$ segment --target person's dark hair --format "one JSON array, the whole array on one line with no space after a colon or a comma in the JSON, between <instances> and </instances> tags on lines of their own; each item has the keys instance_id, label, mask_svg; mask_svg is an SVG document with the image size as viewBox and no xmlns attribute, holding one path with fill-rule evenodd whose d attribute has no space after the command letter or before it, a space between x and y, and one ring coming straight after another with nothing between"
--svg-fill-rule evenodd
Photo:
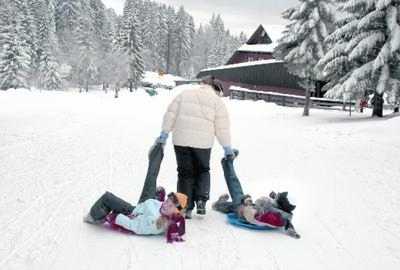
<instances>
[{"instance_id":1,"label":"person's dark hair","mask_svg":"<svg viewBox=\"0 0 400 270\"><path fill-rule=\"evenodd\" d=\"M245 195L241 198L240 203L242 205L246 205L250 204L251 205L253 204L252 197L249 195L247 194Z\"/></svg>"},{"instance_id":2,"label":"person's dark hair","mask_svg":"<svg viewBox=\"0 0 400 270\"><path fill-rule=\"evenodd\" d=\"M168 194L167 197L168 198L172 200L172 201L175 205L179 211L183 209L179 202L178 198L177 198L175 193L173 192L172 192Z\"/></svg>"},{"instance_id":3,"label":"person's dark hair","mask_svg":"<svg viewBox=\"0 0 400 270\"><path fill-rule=\"evenodd\" d=\"M221 83L215 77L211 75L207 75L207 76L201 78L201 81L202 83L210 85L215 91L219 92L223 92L223 88Z\"/></svg>"}]
</instances>

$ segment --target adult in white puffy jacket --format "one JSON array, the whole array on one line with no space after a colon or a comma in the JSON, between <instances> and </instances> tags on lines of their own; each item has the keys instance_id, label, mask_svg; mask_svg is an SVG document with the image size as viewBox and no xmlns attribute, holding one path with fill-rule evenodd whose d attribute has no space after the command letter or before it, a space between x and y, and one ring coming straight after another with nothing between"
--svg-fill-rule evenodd
<instances>
[{"instance_id":1,"label":"adult in white puffy jacket","mask_svg":"<svg viewBox=\"0 0 400 270\"><path fill-rule=\"evenodd\" d=\"M188 196L188 207L186 213L186 218L190 218L196 202L197 210L197 214L206 215L206 203L209 199L210 187L210 154L216 137L223 148L226 156L233 155L231 144L230 123L229 115L226 107L221 97L222 93L222 89L212 76L203 79L201 84L193 87L184 91L175 98L169 106L164 116L162 127L162 131L156 142L165 145L170 132L172 132L173 142L176 155L178 176L177 191Z\"/></svg>"}]
</instances>

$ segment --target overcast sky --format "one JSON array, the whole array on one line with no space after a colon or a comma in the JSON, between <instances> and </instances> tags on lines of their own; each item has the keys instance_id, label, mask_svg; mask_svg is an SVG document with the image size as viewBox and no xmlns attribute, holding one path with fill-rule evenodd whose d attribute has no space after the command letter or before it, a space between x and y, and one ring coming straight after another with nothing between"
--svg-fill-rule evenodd
<instances>
[{"instance_id":1,"label":"overcast sky","mask_svg":"<svg viewBox=\"0 0 400 270\"><path fill-rule=\"evenodd\" d=\"M299 0L159 0L156 2L159 2L171 5L177 8L182 5L194 17L196 24L208 22L213 14L211 13L221 14L227 28L231 30L231 32L236 33L245 32L248 36L252 34L259 24L263 24L267 29L273 39L277 32L281 31L286 22L281 19L281 14L285 9L295 5ZM112 7L120 14L121 14L125 0L103 0L106 6Z\"/></svg>"}]
</instances>

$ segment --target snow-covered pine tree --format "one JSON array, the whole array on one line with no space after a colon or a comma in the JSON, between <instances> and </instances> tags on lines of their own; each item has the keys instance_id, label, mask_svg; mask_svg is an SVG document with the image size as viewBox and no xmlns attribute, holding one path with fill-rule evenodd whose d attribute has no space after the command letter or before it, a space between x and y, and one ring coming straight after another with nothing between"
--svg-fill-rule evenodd
<instances>
[{"instance_id":1,"label":"snow-covered pine tree","mask_svg":"<svg viewBox=\"0 0 400 270\"><path fill-rule=\"evenodd\" d=\"M166 14L167 8L165 5L159 5L156 10L156 28L154 36L154 56L155 68L159 71L165 72L167 70L165 58L167 52L168 28L167 23L167 18Z\"/></svg>"},{"instance_id":2,"label":"snow-covered pine tree","mask_svg":"<svg viewBox=\"0 0 400 270\"><path fill-rule=\"evenodd\" d=\"M31 47L28 41L29 37L27 32L26 13L22 10L24 3L16 1L0 6L0 22L1 36L0 38L2 46L0 53L0 89L6 90L12 88L25 87L29 87L29 79L31 72ZM17 5L23 5L18 7Z\"/></svg>"},{"instance_id":3,"label":"snow-covered pine tree","mask_svg":"<svg viewBox=\"0 0 400 270\"><path fill-rule=\"evenodd\" d=\"M60 89L62 84L61 77L59 73L59 65L57 61L53 55L51 51L51 48L46 48L43 54L42 55L40 62L41 63L40 70L40 77L41 87L48 90L55 90Z\"/></svg>"},{"instance_id":4,"label":"snow-covered pine tree","mask_svg":"<svg viewBox=\"0 0 400 270\"><path fill-rule=\"evenodd\" d=\"M54 0L46 0L46 2L42 2L40 6L37 7L38 21L38 46L39 68L39 86L49 90L61 89L61 78L59 72L59 66L57 58L58 52L58 43L56 34L55 15L55 4Z\"/></svg>"},{"instance_id":5,"label":"snow-covered pine tree","mask_svg":"<svg viewBox=\"0 0 400 270\"><path fill-rule=\"evenodd\" d=\"M133 88L137 89L142 78L144 73L144 65L142 57L142 45L140 35L140 28L139 24L137 20L138 17L137 12L137 4L136 0L127 0L125 3L124 12L122 20L121 32L120 37L119 45L122 51L126 53L128 57L129 67L129 74L128 78L129 88L132 93Z\"/></svg>"},{"instance_id":6,"label":"snow-covered pine tree","mask_svg":"<svg viewBox=\"0 0 400 270\"><path fill-rule=\"evenodd\" d=\"M114 9L110 8L105 10L106 17L105 34L106 32L111 42L111 46L110 50L112 49L117 42L118 26L120 19L120 18L116 13Z\"/></svg>"},{"instance_id":7,"label":"snow-covered pine tree","mask_svg":"<svg viewBox=\"0 0 400 270\"><path fill-rule=\"evenodd\" d=\"M283 18L288 19L291 23L287 26L282 38L278 41L278 45L275 51L275 57L285 61L289 72L297 76L301 79L301 86L306 90L306 99L303 116L308 116L309 114L311 92L315 90L315 84L318 79L318 72L315 67L319 60L324 56L327 49L324 40L330 34L334 22L334 18L331 4L332 0L298 0L301 2L296 7L286 10L283 14Z\"/></svg>"},{"instance_id":8,"label":"snow-covered pine tree","mask_svg":"<svg viewBox=\"0 0 400 270\"><path fill-rule=\"evenodd\" d=\"M103 64L100 73L101 79L103 83L104 91L111 85L115 89L119 88L122 83L128 81L128 67L129 65L127 55L120 49L117 46L115 49L110 51L106 53L105 58L101 59Z\"/></svg>"},{"instance_id":9,"label":"snow-covered pine tree","mask_svg":"<svg viewBox=\"0 0 400 270\"><path fill-rule=\"evenodd\" d=\"M248 38L245 34L244 32L241 32L238 38L238 41L240 45L241 45L245 44L248 40Z\"/></svg>"},{"instance_id":10,"label":"snow-covered pine tree","mask_svg":"<svg viewBox=\"0 0 400 270\"><path fill-rule=\"evenodd\" d=\"M225 56L224 63L226 63L238 48L247 42L247 38L245 41L245 36L242 31L242 33L239 35L244 35L241 37L236 37L232 35L231 35L229 30L227 30L226 33L226 51Z\"/></svg>"},{"instance_id":11,"label":"snow-covered pine tree","mask_svg":"<svg viewBox=\"0 0 400 270\"><path fill-rule=\"evenodd\" d=\"M174 24L174 39L175 41L174 56L176 68L176 73L178 76L182 76L182 71L185 64L188 61L193 44L193 36L194 26L193 19L185 11L183 6L181 6L176 16Z\"/></svg>"},{"instance_id":12,"label":"snow-covered pine tree","mask_svg":"<svg viewBox=\"0 0 400 270\"><path fill-rule=\"evenodd\" d=\"M193 73L196 73L203 69L224 64L240 46L244 44L247 40L243 32L241 38L240 36L236 37L231 34L229 30L223 31L224 25L222 17L218 23L215 23L217 16L213 14L209 24L204 25L200 25L194 34L194 43L190 59L191 59L191 65L193 68ZM216 42L216 28L219 29L219 42ZM215 56L219 54L219 58ZM216 24L219 27L215 27ZM224 50L220 49L224 47ZM211 25L214 24L214 27Z\"/></svg>"},{"instance_id":13,"label":"snow-covered pine tree","mask_svg":"<svg viewBox=\"0 0 400 270\"><path fill-rule=\"evenodd\" d=\"M222 65L226 59L227 46L226 41L226 35L224 23L220 15L213 15L210 24L212 33L211 36L211 48L210 53L208 59L208 67L214 67Z\"/></svg>"},{"instance_id":14,"label":"snow-covered pine tree","mask_svg":"<svg viewBox=\"0 0 400 270\"><path fill-rule=\"evenodd\" d=\"M158 22L158 4L152 1L146 0L142 4L143 11L139 12L139 20L142 25L142 31L141 37L143 45L143 50L142 52L146 70L155 70L159 69L159 57L156 42L157 44L157 34L159 25Z\"/></svg>"},{"instance_id":15,"label":"snow-covered pine tree","mask_svg":"<svg viewBox=\"0 0 400 270\"><path fill-rule=\"evenodd\" d=\"M6 40L8 39L9 34L9 30L7 26L10 24L10 20L9 9L10 4L4 0L0 0L0 49Z\"/></svg>"},{"instance_id":16,"label":"snow-covered pine tree","mask_svg":"<svg viewBox=\"0 0 400 270\"><path fill-rule=\"evenodd\" d=\"M174 39L174 29L175 31L174 24L176 16L175 10L171 7L168 7L166 11L166 16L167 34L167 38L165 41L165 55L166 69L166 73L171 73L173 61L173 57Z\"/></svg>"},{"instance_id":17,"label":"snow-covered pine tree","mask_svg":"<svg viewBox=\"0 0 400 270\"><path fill-rule=\"evenodd\" d=\"M84 88L86 92L88 92L90 83L95 82L97 74L96 57L97 49L94 37L93 38L94 33L93 24L90 18L92 17L86 15L90 13L90 7L88 2L82 2L79 16L78 27L76 31L76 47L78 51L78 58L74 58L77 60L74 64L74 76L77 81L79 85L80 89Z\"/></svg>"},{"instance_id":18,"label":"snow-covered pine tree","mask_svg":"<svg viewBox=\"0 0 400 270\"><path fill-rule=\"evenodd\" d=\"M199 71L207 67L208 59L208 48L209 50L208 42L205 36L206 34L204 27L205 28L201 23L195 33L194 40L194 44L191 55L192 62L192 66L193 66L195 71Z\"/></svg>"},{"instance_id":19,"label":"snow-covered pine tree","mask_svg":"<svg viewBox=\"0 0 400 270\"><path fill-rule=\"evenodd\" d=\"M193 63L193 61L191 61L191 53L194 46L194 40L196 32L194 18L189 14L187 14L188 18L188 33L190 40L190 50L188 51L188 55L186 60L184 63L184 69L183 76L187 78L194 78L196 74Z\"/></svg>"},{"instance_id":20,"label":"snow-covered pine tree","mask_svg":"<svg viewBox=\"0 0 400 270\"><path fill-rule=\"evenodd\" d=\"M338 24L338 29L329 36L326 41L332 47L319 64L323 69L323 76L330 81L325 87L328 91L327 96L339 98L346 96L353 98L358 98L374 93L372 101L374 106L373 115L382 116L383 112L383 92L397 92L396 88L399 78L397 69L400 63L398 55L400 48L399 0L340 0L339 10L345 14Z\"/></svg>"},{"instance_id":21,"label":"snow-covered pine tree","mask_svg":"<svg viewBox=\"0 0 400 270\"><path fill-rule=\"evenodd\" d=\"M104 56L105 52L111 50L112 42L109 31L108 19L106 15L106 10L102 0L90 0L89 5L90 3L90 11L91 19L93 26L93 36L97 44L98 52L100 55L100 57Z\"/></svg>"},{"instance_id":22,"label":"snow-covered pine tree","mask_svg":"<svg viewBox=\"0 0 400 270\"><path fill-rule=\"evenodd\" d=\"M29 43L30 47L31 61L31 68L30 83L33 84L36 79L40 63L39 62L40 59L38 53L39 49L38 45L39 41L38 34L39 21L42 14L39 14L40 10L42 4L48 4L43 0L25 0L26 2L27 29L29 29L28 35L29 39L28 43Z\"/></svg>"},{"instance_id":23,"label":"snow-covered pine tree","mask_svg":"<svg viewBox=\"0 0 400 270\"><path fill-rule=\"evenodd\" d=\"M79 23L79 17L81 13L81 0L56 0L56 25L58 38L62 51L66 56L67 60L71 56L76 44L74 37ZM83 3L87 2L85 0Z\"/></svg>"},{"instance_id":24,"label":"snow-covered pine tree","mask_svg":"<svg viewBox=\"0 0 400 270\"><path fill-rule=\"evenodd\" d=\"M98 67L98 74L99 82L101 82L103 86L103 90L107 91L110 84L111 83L109 79L110 69L109 70L110 64L108 63L112 60L111 56L115 54L113 53L118 50L118 44L117 39L118 33L119 17L114 10L110 8L105 10L105 15L104 32L106 36L102 45L106 44L106 46L101 46L102 50L100 52L102 56L98 57L97 65Z\"/></svg>"}]
</instances>

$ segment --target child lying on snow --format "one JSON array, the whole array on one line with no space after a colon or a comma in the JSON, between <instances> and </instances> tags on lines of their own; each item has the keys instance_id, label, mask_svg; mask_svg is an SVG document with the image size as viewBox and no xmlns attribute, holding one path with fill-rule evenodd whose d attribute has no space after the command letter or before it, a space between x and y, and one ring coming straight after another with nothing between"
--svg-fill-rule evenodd
<instances>
[{"instance_id":1,"label":"child lying on snow","mask_svg":"<svg viewBox=\"0 0 400 270\"><path fill-rule=\"evenodd\" d=\"M214 210L225 213L236 213L238 217L248 222L248 223L260 226L266 226L274 228L279 228L289 235L295 238L300 238L291 222L293 214L292 213L296 206L290 203L287 197L288 193L286 192L276 194L275 192L271 192L268 197L262 197L257 199L254 204L250 195L244 195L240 182L235 172L233 165L233 161L238 154L237 149L235 152L235 156L229 156L221 160L227 185L233 201L229 201L229 195L227 194L222 195L212 206Z\"/></svg>"},{"instance_id":2,"label":"child lying on snow","mask_svg":"<svg viewBox=\"0 0 400 270\"><path fill-rule=\"evenodd\" d=\"M114 227L123 229L139 235L157 235L166 233L168 243L183 241L182 237L185 233L185 220L182 214L187 205L187 196L180 193L170 193L164 201L165 191L162 187L156 188L156 181L163 154L163 150L161 145L157 145L150 153L150 160L148 172L139 202L136 207L111 193L107 192L98 199L91 208L89 213L84 218L84 222L92 224L102 224L107 221Z\"/></svg>"}]
</instances>

